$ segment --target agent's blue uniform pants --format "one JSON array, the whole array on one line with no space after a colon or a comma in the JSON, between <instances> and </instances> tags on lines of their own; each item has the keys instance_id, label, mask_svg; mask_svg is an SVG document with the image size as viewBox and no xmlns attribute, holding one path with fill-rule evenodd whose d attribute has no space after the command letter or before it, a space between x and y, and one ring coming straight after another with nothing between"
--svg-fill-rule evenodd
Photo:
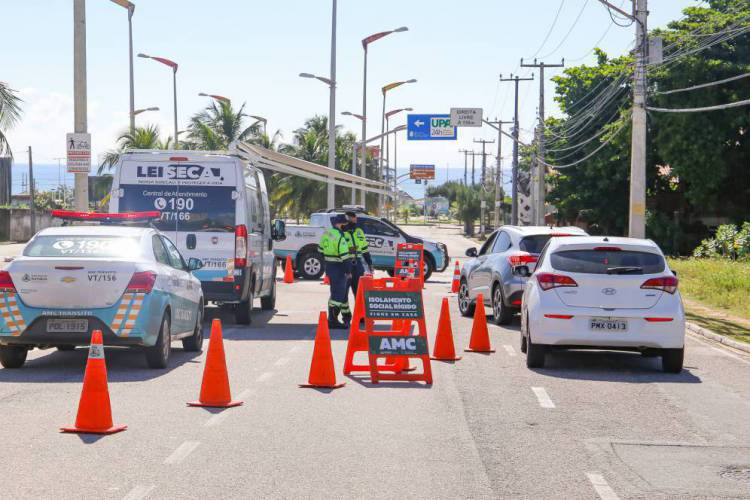
<instances>
[{"instance_id":1,"label":"agent's blue uniform pants","mask_svg":"<svg viewBox=\"0 0 750 500\"><path fill-rule=\"evenodd\" d=\"M349 283L346 277L347 272L351 269L351 265L347 263L332 262L328 261L326 264L326 272L330 280L330 297L328 303L329 307L338 308L342 314L350 314L350 310L348 302L348 291Z\"/></svg>"},{"instance_id":2,"label":"agent's blue uniform pants","mask_svg":"<svg viewBox=\"0 0 750 500\"><path fill-rule=\"evenodd\" d=\"M365 269L362 258L358 258L354 264L352 272L352 279L350 285L354 296L355 302L356 300L359 280L365 273ZM347 295L348 293L348 287L347 289Z\"/></svg>"}]
</instances>

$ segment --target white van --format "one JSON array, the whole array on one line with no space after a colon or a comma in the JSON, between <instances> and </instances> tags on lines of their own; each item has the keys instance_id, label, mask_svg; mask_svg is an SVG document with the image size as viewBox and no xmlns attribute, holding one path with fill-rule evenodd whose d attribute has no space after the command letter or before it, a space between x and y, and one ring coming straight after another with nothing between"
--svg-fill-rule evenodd
<instances>
[{"instance_id":1,"label":"white van","mask_svg":"<svg viewBox=\"0 0 750 500\"><path fill-rule=\"evenodd\" d=\"M285 238L283 221L270 221L267 191L263 173L245 160L231 154L200 151L137 150L123 153L116 165L110 202L110 212L122 212L159 210L162 218L154 225L172 240L186 258L199 258L204 267L194 273L201 283L206 301L224 304L234 304L236 323L250 324L254 298L260 297L263 310L274 310L276 295L276 266L272 241Z\"/></svg>"}]
</instances>

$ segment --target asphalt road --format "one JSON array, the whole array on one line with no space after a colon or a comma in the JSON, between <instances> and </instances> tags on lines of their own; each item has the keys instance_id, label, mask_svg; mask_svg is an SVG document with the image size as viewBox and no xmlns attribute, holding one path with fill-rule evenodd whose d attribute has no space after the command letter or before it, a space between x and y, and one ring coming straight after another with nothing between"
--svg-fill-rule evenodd
<instances>
[{"instance_id":1,"label":"asphalt road","mask_svg":"<svg viewBox=\"0 0 750 500\"><path fill-rule=\"evenodd\" d=\"M147 369L140 353L115 349L106 350L114 422L128 424L128 431L104 438L58 434L58 426L73 424L87 352L34 351L23 370L0 370L0 434L5 471L0 498L446 498L750 498L750 359L704 340L688 337L685 369L679 376L661 373L658 359L623 353L569 352L552 355L545 369L529 371L518 348L518 322L507 328L490 325L491 342L498 351L490 355L465 353L457 364L433 362L434 385L430 387L415 383L382 383L374 387L366 377L347 378L341 375L346 345L345 334L333 333L334 360L345 387L331 392L297 388L298 383L306 381L318 311L325 307L327 288L314 281L280 286L276 314L257 311L251 328L237 328L226 318L224 337L233 395L245 401L244 406L218 412L184 406L198 395L204 355L185 354L176 342L172 367L165 372ZM454 295L448 294L453 266L427 283L425 302L431 341L434 336L441 298L449 295L457 350L467 345L472 322L459 316ZM443 240L454 257L473 244L453 229L409 227L410 232Z\"/></svg>"}]
</instances>

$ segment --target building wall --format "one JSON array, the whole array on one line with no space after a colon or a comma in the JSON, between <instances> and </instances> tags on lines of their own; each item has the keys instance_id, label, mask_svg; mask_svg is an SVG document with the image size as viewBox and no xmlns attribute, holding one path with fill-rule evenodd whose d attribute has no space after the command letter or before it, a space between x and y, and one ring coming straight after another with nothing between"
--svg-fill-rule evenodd
<instances>
[{"instance_id":1,"label":"building wall","mask_svg":"<svg viewBox=\"0 0 750 500\"><path fill-rule=\"evenodd\" d=\"M33 235L31 231L31 213L29 209L14 209L0 208L0 241L9 241L24 242L29 240ZM52 217L49 213L41 212L36 212L36 217L35 226L36 231L49 227L61 225L61 221Z\"/></svg>"}]
</instances>

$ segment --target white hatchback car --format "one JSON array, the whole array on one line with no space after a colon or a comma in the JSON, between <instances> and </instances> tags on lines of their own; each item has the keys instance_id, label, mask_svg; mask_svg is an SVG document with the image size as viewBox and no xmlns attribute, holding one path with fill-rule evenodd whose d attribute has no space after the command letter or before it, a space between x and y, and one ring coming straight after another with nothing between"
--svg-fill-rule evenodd
<instances>
[{"instance_id":1,"label":"white hatchback car","mask_svg":"<svg viewBox=\"0 0 750 500\"><path fill-rule=\"evenodd\" d=\"M659 247L650 240L616 237L563 237L551 239L540 256L535 270L526 284L522 301L521 330L521 350L527 354L527 367L543 367L547 351L554 348L607 349L634 351L660 355L664 372L679 373L683 367L685 326L684 311L676 277L669 268Z\"/></svg>"}]
</instances>

